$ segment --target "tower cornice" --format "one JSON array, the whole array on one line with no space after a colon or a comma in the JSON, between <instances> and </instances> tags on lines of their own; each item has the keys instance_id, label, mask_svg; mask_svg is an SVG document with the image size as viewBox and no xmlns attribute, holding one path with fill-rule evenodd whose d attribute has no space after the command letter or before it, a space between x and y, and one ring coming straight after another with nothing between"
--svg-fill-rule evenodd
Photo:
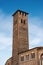
<instances>
[{"instance_id":1,"label":"tower cornice","mask_svg":"<svg viewBox=\"0 0 43 65\"><path fill-rule=\"evenodd\" d=\"M30 14L26 12L21 10L17 10L15 13L14 12L12 16L14 16L17 12L21 12L27 14L27 15Z\"/></svg>"}]
</instances>

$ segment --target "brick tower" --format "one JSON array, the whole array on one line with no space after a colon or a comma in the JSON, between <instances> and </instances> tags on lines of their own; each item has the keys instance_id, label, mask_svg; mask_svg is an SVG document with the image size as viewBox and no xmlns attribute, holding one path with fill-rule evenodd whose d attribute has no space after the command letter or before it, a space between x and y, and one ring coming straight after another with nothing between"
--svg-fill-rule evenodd
<instances>
[{"instance_id":1,"label":"brick tower","mask_svg":"<svg viewBox=\"0 0 43 65\"><path fill-rule=\"evenodd\" d=\"M29 49L28 42L28 13L25 12L20 10L17 10L13 15L13 46L12 59L12 65L18 65L19 60L19 56L18 53L25 51Z\"/></svg>"}]
</instances>

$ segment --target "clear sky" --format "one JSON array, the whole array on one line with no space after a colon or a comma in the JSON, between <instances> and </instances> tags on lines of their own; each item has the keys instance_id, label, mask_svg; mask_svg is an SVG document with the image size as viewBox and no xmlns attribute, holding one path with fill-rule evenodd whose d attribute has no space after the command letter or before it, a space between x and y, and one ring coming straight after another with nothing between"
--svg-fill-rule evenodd
<instances>
[{"instance_id":1,"label":"clear sky","mask_svg":"<svg viewBox=\"0 0 43 65\"><path fill-rule=\"evenodd\" d=\"M38 46L43 46L43 0L0 0L0 65L5 65L6 60L10 57L11 57L12 53L12 42L13 28L13 20L12 15L15 11L19 9L25 11L29 13L28 17L28 21L29 35L29 42L30 48L32 48Z\"/></svg>"}]
</instances>

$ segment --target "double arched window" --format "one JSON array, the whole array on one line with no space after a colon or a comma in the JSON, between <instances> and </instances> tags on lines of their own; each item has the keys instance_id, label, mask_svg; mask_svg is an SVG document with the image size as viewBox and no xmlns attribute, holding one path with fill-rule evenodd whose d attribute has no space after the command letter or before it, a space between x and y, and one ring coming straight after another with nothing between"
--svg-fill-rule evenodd
<instances>
[{"instance_id":1,"label":"double arched window","mask_svg":"<svg viewBox=\"0 0 43 65\"><path fill-rule=\"evenodd\" d=\"M21 19L21 23L25 24L26 22L26 21Z\"/></svg>"}]
</instances>

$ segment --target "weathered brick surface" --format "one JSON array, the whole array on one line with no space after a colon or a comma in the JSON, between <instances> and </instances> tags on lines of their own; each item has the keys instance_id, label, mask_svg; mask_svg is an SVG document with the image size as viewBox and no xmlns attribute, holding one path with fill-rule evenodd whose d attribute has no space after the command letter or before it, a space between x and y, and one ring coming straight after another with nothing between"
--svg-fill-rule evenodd
<instances>
[{"instance_id":1,"label":"weathered brick surface","mask_svg":"<svg viewBox=\"0 0 43 65\"><path fill-rule=\"evenodd\" d=\"M13 49L12 56L13 58L12 65L17 65L19 61L19 57L18 53L24 51L28 49L28 22L27 19L28 21L27 14L25 15L27 16L24 15L25 13L21 12L21 15L19 10L13 17ZM25 24L23 23L24 21L25 19ZM21 24L21 20L22 18L22 22ZM15 61L14 62L14 60L15 60Z\"/></svg>"}]
</instances>

